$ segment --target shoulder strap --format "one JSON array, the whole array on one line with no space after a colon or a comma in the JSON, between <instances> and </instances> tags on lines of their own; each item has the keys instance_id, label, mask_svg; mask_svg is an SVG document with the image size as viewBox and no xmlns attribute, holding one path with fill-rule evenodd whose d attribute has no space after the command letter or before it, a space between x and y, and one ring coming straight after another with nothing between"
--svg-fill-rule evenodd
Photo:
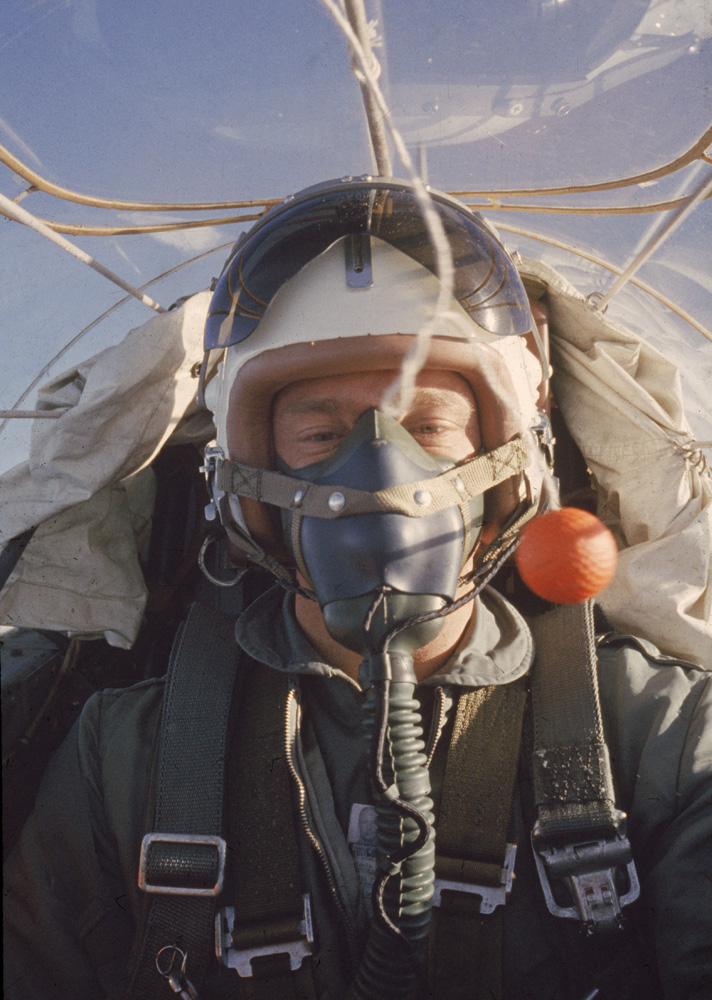
<instances>
[{"instance_id":1,"label":"shoulder strap","mask_svg":"<svg viewBox=\"0 0 712 1000\"><path fill-rule=\"evenodd\" d=\"M539 819L533 838L536 862L549 908L555 915L584 921L588 929L607 930L619 926L621 908L637 898L638 883L625 832L625 815L616 808L609 756L604 736L599 698L592 603L560 607L531 623L538 651L531 678L534 721L534 776ZM517 770L526 687L524 681L470 692L460 698L448 758L437 830L436 899L431 946L431 970L435 998L501 997L501 918L513 861L511 847L505 843ZM569 906L557 904L551 884L565 882Z\"/></svg>"},{"instance_id":2,"label":"shoulder strap","mask_svg":"<svg viewBox=\"0 0 712 1000\"><path fill-rule=\"evenodd\" d=\"M589 932L613 930L621 924L621 908L637 898L639 888L625 827L626 814L617 809L608 750L604 736L599 697L592 601L576 605L563 605L530 622L536 645L536 657L532 675L532 699L534 722L533 772L538 818L532 837L538 871L549 909L557 916L582 920ZM552 882L564 883L569 898L567 906L556 901ZM621 869L627 871L627 885L623 893L619 891Z\"/></svg>"},{"instance_id":3,"label":"shoulder strap","mask_svg":"<svg viewBox=\"0 0 712 1000\"><path fill-rule=\"evenodd\" d=\"M506 843L520 750L523 713L527 695L525 678L513 683L474 690L460 696L449 748L436 836L435 897L431 935L431 974L434 1000L486 1000L501 996L501 947L503 906L511 884L515 847Z\"/></svg>"},{"instance_id":4,"label":"shoulder strap","mask_svg":"<svg viewBox=\"0 0 712 1000\"><path fill-rule=\"evenodd\" d=\"M234 636L234 617L195 603L174 644L168 671L161 724L154 829L144 837L141 853L139 884L151 901L144 910L145 918L136 939L127 1000L151 1000L185 991L185 997L191 997L192 983L202 981L213 945L215 898L221 887L224 872L226 844L222 837L226 746L231 703L241 657Z\"/></svg>"},{"instance_id":5,"label":"shoulder strap","mask_svg":"<svg viewBox=\"0 0 712 1000\"><path fill-rule=\"evenodd\" d=\"M530 623L536 646L536 660L532 675L532 695L534 710L534 776L540 835L550 840L568 837L580 830L588 834L613 835L617 830L621 819L616 807L608 750L604 737L599 697L591 602L579 605L563 605Z\"/></svg>"},{"instance_id":6,"label":"shoulder strap","mask_svg":"<svg viewBox=\"0 0 712 1000\"><path fill-rule=\"evenodd\" d=\"M222 908L216 923L216 948L224 964L235 970L231 975L240 977L240 993L234 993L248 1000L312 1000L316 997L312 963L312 936L310 896L303 886L292 796L292 739L286 717L295 709L294 694L287 674L253 662L239 697L243 708L229 753L229 792L227 798L227 829L231 847L232 905Z\"/></svg>"}]
</instances>

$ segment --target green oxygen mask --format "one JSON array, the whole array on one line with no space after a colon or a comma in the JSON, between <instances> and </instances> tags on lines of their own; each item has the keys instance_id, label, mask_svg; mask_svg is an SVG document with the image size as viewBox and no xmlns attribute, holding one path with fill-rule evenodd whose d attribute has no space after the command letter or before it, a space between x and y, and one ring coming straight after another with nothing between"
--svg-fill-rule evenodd
<instances>
[{"instance_id":1,"label":"green oxygen mask","mask_svg":"<svg viewBox=\"0 0 712 1000\"><path fill-rule=\"evenodd\" d=\"M307 571L321 608L327 630L338 643L365 656L379 649L386 634L415 616L443 609L455 596L462 565L474 547L483 521L484 498L478 495L466 505L467 515L456 505L419 518L400 513L381 512L343 516L333 520L299 515L290 510L282 512L285 539L298 565ZM399 422L374 408L364 412L334 454L321 462L295 470L280 462L279 470L296 478L335 488L329 503L339 504L343 499L339 486L375 493L386 488L421 484L414 494L415 503L427 507L431 496L421 481L435 478L457 463L427 453ZM442 628L442 618L410 626L397 634L389 651L409 655L435 638Z\"/></svg>"}]
</instances>

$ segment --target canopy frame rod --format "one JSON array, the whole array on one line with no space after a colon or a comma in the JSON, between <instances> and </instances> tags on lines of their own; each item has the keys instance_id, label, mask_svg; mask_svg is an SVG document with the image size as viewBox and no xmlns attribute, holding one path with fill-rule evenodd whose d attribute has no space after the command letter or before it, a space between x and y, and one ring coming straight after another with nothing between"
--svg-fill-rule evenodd
<instances>
[{"instance_id":1,"label":"canopy frame rod","mask_svg":"<svg viewBox=\"0 0 712 1000\"><path fill-rule=\"evenodd\" d=\"M161 313L166 311L163 307L92 257L73 243L51 229L31 213L0 193L0 207L5 214L16 221L22 223L49 240L106 278L155 311Z\"/></svg>"},{"instance_id":2,"label":"canopy frame rod","mask_svg":"<svg viewBox=\"0 0 712 1000\"><path fill-rule=\"evenodd\" d=\"M595 311L601 311L624 286L638 270L649 258L672 234L684 220L712 191L712 172L703 177L682 205L665 219L662 225L645 243L609 289L594 306Z\"/></svg>"},{"instance_id":3,"label":"canopy frame rod","mask_svg":"<svg viewBox=\"0 0 712 1000\"><path fill-rule=\"evenodd\" d=\"M377 174L383 177L391 177L393 173L384 120L372 91L363 75L354 68L362 93L373 155ZM380 67L372 49L371 34L363 0L344 0L345 10L350 24L361 45L368 60L377 71L376 76L380 71Z\"/></svg>"}]
</instances>

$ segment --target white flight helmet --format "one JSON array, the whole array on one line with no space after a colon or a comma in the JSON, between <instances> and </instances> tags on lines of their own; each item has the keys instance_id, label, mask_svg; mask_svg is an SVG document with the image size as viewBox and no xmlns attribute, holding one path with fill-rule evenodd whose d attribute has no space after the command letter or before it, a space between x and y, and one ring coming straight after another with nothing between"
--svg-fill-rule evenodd
<instances>
[{"instance_id":1,"label":"white flight helmet","mask_svg":"<svg viewBox=\"0 0 712 1000\"><path fill-rule=\"evenodd\" d=\"M206 325L206 351L223 350L219 372L205 390L205 402L214 413L218 439L206 452L209 484L220 518L232 541L253 559L276 569L275 560L286 561L275 504L286 506L248 471L274 469L270 425L272 401L281 388L298 380L332 374L397 369L423 324L433 316L441 285L435 273L436 257L411 185L405 182L369 177L328 182L298 193L271 210L235 246L215 290ZM487 454L520 437L533 417L541 366L522 341L533 325L526 293L513 263L493 231L484 221L448 195L430 192L452 250L455 273L454 295L435 325L424 367L456 372L467 380L477 402L483 447ZM510 476L487 491L485 499L486 523L492 538L522 497L522 460Z\"/></svg>"}]
</instances>

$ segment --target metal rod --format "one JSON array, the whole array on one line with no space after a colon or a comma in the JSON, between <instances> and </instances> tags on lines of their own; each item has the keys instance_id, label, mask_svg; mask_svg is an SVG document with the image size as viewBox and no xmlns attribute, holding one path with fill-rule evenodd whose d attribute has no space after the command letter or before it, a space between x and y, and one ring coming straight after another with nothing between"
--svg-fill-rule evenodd
<instances>
[{"instance_id":1,"label":"metal rod","mask_svg":"<svg viewBox=\"0 0 712 1000\"><path fill-rule=\"evenodd\" d=\"M387 139L387 134L382 115L370 90L365 82L360 81L377 175L387 177L392 176L392 164ZM348 19L368 58L373 59L368 23L363 0L345 0L345 8Z\"/></svg>"},{"instance_id":2,"label":"metal rod","mask_svg":"<svg viewBox=\"0 0 712 1000\"><path fill-rule=\"evenodd\" d=\"M621 289L647 260L665 241L682 222L712 190L712 173L699 184L682 206L669 216L658 231L649 239L611 287L594 307L596 311L601 311Z\"/></svg>"},{"instance_id":3,"label":"metal rod","mask_svg":"<svg viewBox=\"0 0 712 1000\"><path fill-rule=\"evenodd\" d=\"M621 274L621 269L598 255L586 252L571 244L518 226L497 222L497 228L502 231L512 233L547 245L556 247L590 262L615 274ZM642 280L632 277L631 283L663 305L689 324L699 333L712 343L712 333L704 327L692 316L673 301Z\"/></svg>"},{"instance_id":4,"label":"metal rod","mask_svg":"<svg viewBox=\"0 0 712 1000\"><path fill-rule=\"evenodd\" d=\"M4 195L0 193L0 207L4 213L16 221L22 223L42 235L91 268L157 312L161 313L167 311L152 299L144 294L65 238L56 233L31 213L12 201Z\"/></svg>"},{"instance_id":5,"label":"metal rod","mask_svg":"<svg viewBox=\"0 0 712 1000\"><path fill-rule=\"evenodd\" d=\"M3 411L4 415L0 414L0 433L4 430L8 417L16 415L17 410L32 391L49 373L53 365L57 363L67 352L98 324L130 300L131 296L127 295L115 303L87 325L66 343L50 360L46 362L32 381L22 392L13 405L13 409L9 411ZM225 249L233 245L235 241L231 240L180 263L151 279L140 287L141 291L183 268L212 254Z\"/></svg>"},{"instance_id":6,"label":"metal rod","mask_svg":"<svg viewBox=\"0 0 712 1000\"><path fill-rule=\"evenodd\" d=\"M262 205L267 208L281 199L247 200L206 203L170 203L132 202L92 197L52 183L39 175L0 144L0 161L33 186L17 197L18 201L34 189L75 203L118 210L145 211L198 211L256 207ZM449 192L455 197L462 199L477 197L510 197L514 196L547 197L554 195L602 191L637 185L667 176L697 160L712 163L712 159L705 152L712 141L712 127L709 127L692 145L679 156L652 170L606 181L546 188L464 190Z\"/></svg>"},{"instance_id":7,"label":"metal rod","mask_svg":"<svg viewBox=\"0 0 712 1000\"><path fill-rule=\"evenodd\" d=\"M79 204L122 211L202 211L257 207L263 205L267 207L280 201L281 199L227 201L223 202L180 203L133 202L107 198L99 198L83 194L53 183L42 177L12 154L0 143L0 161L15 173L29 182L31 186L16 199L18 201L34 190L41 191L56 197Z\"/></svg>"}]
</instances>

